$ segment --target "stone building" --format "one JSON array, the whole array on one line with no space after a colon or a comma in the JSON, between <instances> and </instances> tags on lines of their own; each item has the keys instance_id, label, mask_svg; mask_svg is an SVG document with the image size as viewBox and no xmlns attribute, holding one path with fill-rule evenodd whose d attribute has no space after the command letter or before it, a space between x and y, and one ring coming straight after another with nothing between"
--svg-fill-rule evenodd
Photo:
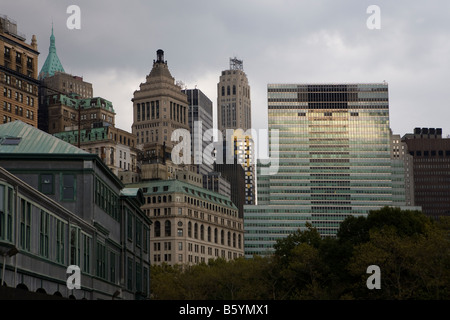
<instances>
[{"instance_id":1,"label":"stone building","mask_svg":"<svg viewBox=\"0 0 450 320\"><path fill-rule=\"evenodd\" d=\"M17 23L6 16L0 16L0 92L0 120L2 124L16 120L20 120L37 128L38 122L38 93L39 81L37 80L38 52L36 37L33 34L30 45L25 42L25 36L17 31Z\"/></svg>"}]
</instances>

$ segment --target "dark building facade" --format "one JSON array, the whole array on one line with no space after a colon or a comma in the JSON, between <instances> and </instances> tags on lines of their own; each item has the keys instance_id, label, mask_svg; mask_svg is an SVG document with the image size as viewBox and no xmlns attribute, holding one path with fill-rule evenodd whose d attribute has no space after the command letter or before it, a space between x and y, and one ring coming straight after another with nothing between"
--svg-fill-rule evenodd
<instances>
[{"instance_id":1,"label":"dark building facade","mask_svg":"<svg viewBox=\"0 0 450 320\"><path fill-rule=\"evenodd\" d=\"M446 138L442 138L442 128L415 128L414 133L404 135L402 139L407 145L409 153L413 156L414 190L415 205L421 206L424 214L434 217L445 215L450 215L450 139Z\"/></svg>"},{"instance_id":2,"label":"dark building facade","mask_svg":"<svg viewBox=\"0 0 450 320\"><path fill-rule=\"evenodd\" d=\"M223 156L222 162L217 159L214 165L214 170L222 175L222 177L229 181L231 186L231 201L235 204L239 211L239 217L243 218L244 207L246 199L245 198L245 192L244 192L246 183L245 178L245 171L244 167L240 164L238 160L238 156L236 152L237 148L237 141L233 142L234 149L233 153L234 155L232 164L230 160L231 159L227 159L227 144L225 140L222 144L223 150L222 156Z\"/></svg>"},{"instance_id":3,"label":"dark building facade","mask_svg":"<svg viewBox=\"0 0 450 320\"><path fill-rule=\"evenodd\" d=\"M126 188L120 180L97 155L88 153L21 121L0 125L0 166L10 173L0 173L5 182L0 184L0 219L0 248L16 249L14 261L10 257L1 261L5 271L3 279L7 286L20 285L34 292L39 291L79 299L135 299L149 296L150 266L150 256L149 235L151 222L140 208L144 202L142 190ZM78 265L81 271L81 289L68 290L65 281L67 277L66 270L69 265Z\"/></svg>"}]
</instances>

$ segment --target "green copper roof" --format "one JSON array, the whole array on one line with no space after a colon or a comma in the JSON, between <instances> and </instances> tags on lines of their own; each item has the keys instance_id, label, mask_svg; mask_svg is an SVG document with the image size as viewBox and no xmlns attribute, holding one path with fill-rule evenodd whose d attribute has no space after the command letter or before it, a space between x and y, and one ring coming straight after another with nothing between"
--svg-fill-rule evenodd
<instances>
[{"instance_id":1,"label":"green copper roof","mask_svg":"<svg viewBox=\"0 0 450 320\"><path fill-rule=\"evenodd\" d=\"M114 108L112 102L100 97L89 98L81 99L76 98L70 95L56 94L47 98L49 104L50 100L54 103L58 102L63 105L71 107L77 110L80 106L83 109L89 109L102 108L108 111L115 113Z\"/></svg>"},{"instance_id":2,"label":"green copper roof","mask_svg":"<svg viewBox=\"0 0 450 320\"><path fill-rule=\"evenodd\" d=\"M187 183L183 181L175 180L151 180L138 183L125 185L128 188L141 188L144 192L144 196L156 195L160 194L161 195L171 193L180 193L188 195L195 198L200 199L206 200L216 204L237 210L237 208L231 200L225 196L215 192Z\"/></svg>"},{"instance_id":3,"label":"green copper roof","mask_svg":"<svg viewBox=\"0 0 450 320\"><path fill-rule=\"evenodd\" d=\"M50 39L49 53L41 70L39 74L39 79L41 80L47 77L53 76L56 72L65 72L65 71L58 57L56 52L55 39L53 32L53 25L52 27L52 33Z\"/></svg>"},{"instance_id":4,"label":"green copper roof","mask_svg":"<svg viewBox=\"0 0 450 320\"><path fill-rule=\"evenodd\" d=\"M6 153L14 153L21 154L25 153L29 154L33 153L38 154L88 154L88 153L47 133L23 122L19 120L0 125L0 155Z\"/></svg>"},{"instance_id":5,"label":"green copper roof","mask_svg":"<svg viewBox=\"0 0 450 320\"><path fill-rule=\"evenodd\" d=\"M109 139L108 134L108 127L101 127L99 128L84 129L80 130L81 138L81 142L92 142L108 140ZM53 134L56 137L64 141L75 145L78 141L78 130L72 130L70 131L66 131Z\"/></svg>"}]
</instances>

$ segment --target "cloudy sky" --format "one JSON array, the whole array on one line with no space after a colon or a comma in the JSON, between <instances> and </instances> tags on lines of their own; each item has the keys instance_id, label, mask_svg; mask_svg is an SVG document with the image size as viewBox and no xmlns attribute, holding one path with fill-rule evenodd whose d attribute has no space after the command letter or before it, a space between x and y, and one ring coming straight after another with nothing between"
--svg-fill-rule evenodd
<instances>
[{"instance_id":1,"label":"cloudy sky","mask_svg":"<svg viewBox=\"0 0 450 320\"><path fill-rule=\"evenodd\" d=\"M58 55L67 73L80 76L93 84L94 94L112 101L116 111L116 125L131 132L133 94L150 71L158 49L164 50L172 76L185 83L188 88L198 87L211 99L216 108L217 85L221 71L228 69L231 56L242 59L251 87L253 128L267 128L267 83L323 83L388 82L389 88L391 129L402 135L418 127L441 127L445 136L450 133L450 0L270 0L164 0L156 1L132 0L122 1L90 0L2 0L0 13L16 21L20 32L25 34L29 43L33 34L37 35L40 70L48 53L49 39L53 20ZM81 29L69 29L66 24L71 15L66 10L71 5L78 5L81 11ZM366 12L369 5L378 5L381 13L381 29L368 29L367 22L372 14Z\"/></svg>"}]
</instances>

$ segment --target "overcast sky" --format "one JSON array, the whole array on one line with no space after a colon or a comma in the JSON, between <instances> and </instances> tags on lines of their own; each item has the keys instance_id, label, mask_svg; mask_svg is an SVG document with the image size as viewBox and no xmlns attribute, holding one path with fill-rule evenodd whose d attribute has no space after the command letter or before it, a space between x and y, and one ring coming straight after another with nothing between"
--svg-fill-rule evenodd
<instances>
[{"instance_id":1,"label":"overcast sky","mask_svg":"<svg viewBox=\"0 0 450 320\"><path fill-rule=\"evenodd\" d=\"M416 127L442 127L444 135L450 134L450 1L446 0L369 0L201 0L182 1L178 0L143 1L70 0L1 0L0 13L18 22L18 31L24 33L29 44L34 33L38 39L39 71L48 55L49 39L53 20L58 55L67 73L83 76L84 80L93 84L94 94L111 101L116 111L116 126L131 132L133 93L149 73L158 49L163 49L172 76L185 83L187 87L201 89L212 101L216 109L217 85L222 70L228 69L231 56L241 59L251 87L253 129L267 128L267 83L322 83L389 82L390 124L394 132L402 135L411 131ZM81 10L81 30L69 29L66 22L71 15L66 12L69 5L78 5ZM371 15L366 9L371 5L378 5L381 10L381 29L369 29L366 22Z\"/></svg>"}]
</instances>

